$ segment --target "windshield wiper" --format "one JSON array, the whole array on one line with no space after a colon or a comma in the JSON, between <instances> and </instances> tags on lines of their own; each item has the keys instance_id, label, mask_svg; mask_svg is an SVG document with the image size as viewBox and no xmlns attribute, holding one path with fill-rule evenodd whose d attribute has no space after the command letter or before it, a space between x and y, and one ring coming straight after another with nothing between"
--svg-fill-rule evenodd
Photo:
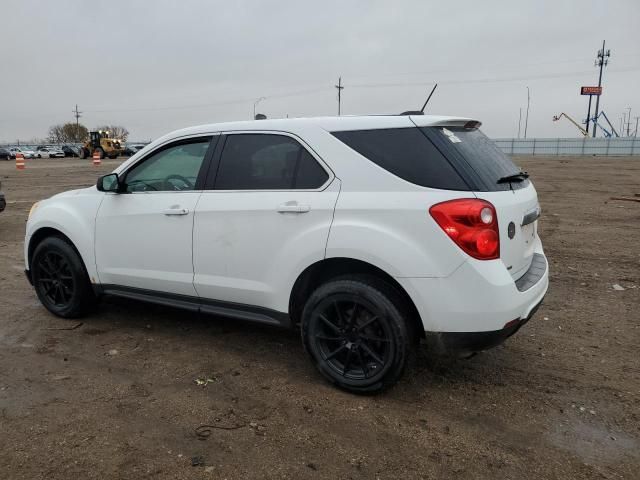
<instances>
[{"instance_id":1,"label":"windshield wiper","mask_svg":"<svg viewBox=\"0 0 640 480\"><path fill-rule=\"evenodd\" d=\"M529 174L526 172L522 171L520 172L502 177L497 180L497 184L516 182L521 182L529 178Z\"/></svg>"}]
</instances>

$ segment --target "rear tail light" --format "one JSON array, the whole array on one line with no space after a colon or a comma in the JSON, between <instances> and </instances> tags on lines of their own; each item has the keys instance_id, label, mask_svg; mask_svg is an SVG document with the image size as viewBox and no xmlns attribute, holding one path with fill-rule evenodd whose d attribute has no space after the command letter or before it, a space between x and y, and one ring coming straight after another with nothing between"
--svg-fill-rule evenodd
<instances>
[{"instance_id":1,"label":"rear tail light","mask_svg":"<svg viewBox=\"0 0 640 480\"><path fill-rule=\"evenodd\" d=\"M465 252L476 259L485 260L497 259L500 255L500 247L497 217L494 206L487 201L476 199L457 199L433 205L429 211L432 217L450 238Z\"/></svg>"}]
</instances>

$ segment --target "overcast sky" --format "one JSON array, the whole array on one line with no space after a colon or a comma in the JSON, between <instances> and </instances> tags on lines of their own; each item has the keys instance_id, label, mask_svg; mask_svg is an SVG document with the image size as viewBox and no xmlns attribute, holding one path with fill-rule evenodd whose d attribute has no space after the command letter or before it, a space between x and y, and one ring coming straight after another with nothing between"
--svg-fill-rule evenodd
<instances>
[{"instance_id":1,"label":"overcast sky","mask_svg":"<svg viewBox=\"0 0 640 480\"><path fill-rule=\"evenodd\" d=\"M605 38L612 54L604 75L602 105L616 127L625 108L632 107L632 116L640 115L640 0L563 0L351 1L162 1L0 0L0 142L46 136L49 125L75 120L71 111L76 103L83 113L82 122L89 128L105 123L125 125L131 132L131 139L144 140L190 125L252 118L254 100L264 97L257 110L271 117L331 115L338 113L335 85L340 74L343 80L343 114L395 113L420 107L434 82L440 83L427 113L467 116L482 120L486 134L495 137L517 136L519 108L526 109L527 85L532 90L528 135L542 137L575 136L579 131L566 121L552 122L552 116L564 111L578 119L586 117L587 97L579 97L580 85L597 85L596 52Z\"/></svg>"}]
</instances>

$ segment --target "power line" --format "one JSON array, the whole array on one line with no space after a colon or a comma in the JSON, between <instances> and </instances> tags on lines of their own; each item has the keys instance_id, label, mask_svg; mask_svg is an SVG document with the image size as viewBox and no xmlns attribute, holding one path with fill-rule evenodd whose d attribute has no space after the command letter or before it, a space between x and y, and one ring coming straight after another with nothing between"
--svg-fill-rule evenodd
<instances>
[{"instance_id":1,"label":"power line","mask_svg":"<svg viewBox=\"0 0 640 480\"><path fill-rule=\"evenodd\" d=\"M439 81L439 83L447 85L469 84L478 83L499 83L517 81L528 81L532 80L560 78L575 77L586 75L593 71L576 71L557 74L547 74L507 77L498 77L478 79L468 79ZM358 83L350 84L350 88L375 88L392 87L427 86L433 82L427 81L421 81L419 82L376 83ZM640 70L640 66L616 70L609 73L616 73L636 71Z\"/></svg>"},{"instance_id":2,"label":"power line","mask_svg":"<svg viewBox=\"0 0 640 480\"><path fill-rule=\"evenodd\" d=\"M153 107L119 108L103 109L99 108L93 109L85 109L83 113L114 113L164 111L197 109L245 103L250 104L255 101L254 97L223 101L181 105ZM496 83L570 77L576 77L591 73L591 71L576 71L557 74L551 74L531 76L504 77L500 78L467 79L444 81L439 82L440 84L451 85L481 83ZM376 88L409 87L413 86L420 87L432 85L432 81L419 82L350 84L350 88ZM285 98L312 94L329 91L330 85L312 87L285 93L266 95L267 99ZM0 124L10 123L17 119L26 120L47 117L51 118L58 117L58 113L48 112L42 112L36 115L26 115L6 116L0 119ZM610 70L609 75L620 73L633 72L640 70L640 66Z\"/></svg>"}]
</instances>

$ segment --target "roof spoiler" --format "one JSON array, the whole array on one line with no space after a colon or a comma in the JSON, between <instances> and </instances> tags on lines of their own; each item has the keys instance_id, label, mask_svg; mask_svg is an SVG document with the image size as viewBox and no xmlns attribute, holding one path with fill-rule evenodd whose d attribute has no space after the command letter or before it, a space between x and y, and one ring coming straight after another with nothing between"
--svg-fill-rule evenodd
<instances>
[{"instance_id":1,"label":"roof spoiler","mask_svg":"<svg viewBox=\"0 0 640 480\"><path fill-rule=\"evenodd\" d=\"M471 130L479 129L482 124L480 121L469 118L443 118L434 121L428 117L411 115L411 120L417 127L460 127Z\"/></svg>"}]
</instances>

